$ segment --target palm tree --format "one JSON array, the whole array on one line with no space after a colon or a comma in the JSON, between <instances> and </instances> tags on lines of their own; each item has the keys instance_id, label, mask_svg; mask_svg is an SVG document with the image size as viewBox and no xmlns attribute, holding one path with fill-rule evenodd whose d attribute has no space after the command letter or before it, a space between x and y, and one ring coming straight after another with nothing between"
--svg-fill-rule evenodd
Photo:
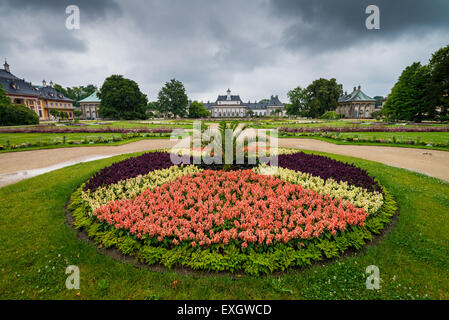
<instances>
[{"instance_id":1,"label":"palm tree","mask_svg":"<svg viewBox=\"0 0 449 320\"><path fill-rule=\"evenodd\" d=\"M236 158L237 145L237 141L240 136L244 131L250 127L249 124L244 124L240 125L240 123L237 119L229 123L223 120L219 123L218 130L221 136L222 163L226 162L225 161L226 134L226 132L232 132L232 143L233 163L235 162ZM225 164L224 167L225 170L230 168L231 164ZM250 142L254 140L254 138L247 140Z\"/></svg>"}]
</instances>

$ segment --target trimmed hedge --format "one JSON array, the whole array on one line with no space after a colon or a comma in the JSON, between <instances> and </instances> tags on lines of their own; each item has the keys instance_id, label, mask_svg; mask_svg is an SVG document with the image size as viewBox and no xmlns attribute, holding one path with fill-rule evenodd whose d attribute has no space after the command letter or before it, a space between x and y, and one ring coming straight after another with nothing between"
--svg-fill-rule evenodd
<instances>
[{"instance_id":1,"label":"trimmed hedge","mask_svg":"<svg viewBox=\"0 0 449 320\"><path fill-rule=\"evenodd\" d=\"M39 117L35 112L28 108L22 105L16 105L0 103L0 126L26 125L30 125L39 124Z\"/></svg>"}]
</instances>

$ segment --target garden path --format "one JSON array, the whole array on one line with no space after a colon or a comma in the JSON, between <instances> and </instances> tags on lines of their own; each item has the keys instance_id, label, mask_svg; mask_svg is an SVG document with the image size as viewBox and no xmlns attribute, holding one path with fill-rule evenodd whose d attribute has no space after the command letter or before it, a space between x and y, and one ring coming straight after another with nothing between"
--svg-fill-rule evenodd
<instances>
[{"instance_id":1,"label":"garden path","mask_svg":"<svg viewBox=\"0 0 449 320\"><path fill-rule=\"evenodd\" d=\"M4 153L0 154L0 187L28 178L73 164L109 157L121 154L172 147L176 143L166 139L148 139L117 146L73 147L69 148L47 149L28 151ZM286 139L279 139L279 147L289 147L326 152L360 158L380 162L388 165L407 169L449 181L449 152L443 151L409 148L374 146L344 145L338 145L314 139L299 139L290 138Z\"/></svg>"}]
</instances>

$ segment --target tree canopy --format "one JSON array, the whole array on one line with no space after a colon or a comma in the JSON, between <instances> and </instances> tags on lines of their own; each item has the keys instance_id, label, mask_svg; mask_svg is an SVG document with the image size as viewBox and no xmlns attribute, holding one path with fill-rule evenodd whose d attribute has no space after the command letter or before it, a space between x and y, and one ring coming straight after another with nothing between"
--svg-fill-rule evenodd
<instances>
[{"instance_id":1,"label":"tree canopy","mask_svg":"<svg viewBox=\"0 0 449 320\"><path fill-rule=\"evenodd\" d=\"M392 89L382 110L387 119L396 120L403 120L419 122L426 119L433 120L439 117L442 119L448 115L449 103L449 45L436 51L432 56L427 66L417 62L405 68L398 80Z\"/></svg>"},{"instance_id":2,"label":"tree canopy","mask_svg":"<svg viewBox=\"0 0 449 320\"><path fill-rule=\"evenodd\" d=\"M392 90L383 108L383 112L390 120L407 120L419 122L426 118L432 118L434 111L432 111L432 105L428 99L430 78L431 78L429 66L422 66L420 62L415 62L404 70Z\"/></svg>"},{"instance_id":3,"label":"tree canopy","mask_svg":"<svg viewBox=\"0 0 449 320\"><path fill-rule=\"evenodd\" d=\"M340 84L338 84L335 78L329 80L322 78L314 81L307 87L307 93L306 116L314 118L318 118L319 117L328 111L333 111L337 108L338 104L338 99L343 93L343 86Z\"/></svg>"},{"instance_id":4,"label":"tree canopy","mask_svg":"<svg viewBox=\"0 0 449 320\"><path fill-rule=\"evenodd\" d=\"M99 114L101 118L134 120L137 119L146 119L147 102L148 102L146 95L141 92L138 85L135 81L125 78L121 75L112 75L106 79L99 91L99 97L101 101L99 108Z\"/></svg>"},{"instance_id":5,"label":"tree canopy","mask_svg":"<svg viewBox=\"0 0 449 320\"><path fill-rule=\"evenodd\" d=\"M286 108L288 114L292 115L310 117L315 118L319 117L328 111L334 111L338 105L338 98L342 95L343 91L342 85L337 83L336 79L333 78L329 80L327 79L321 78L312 82L308 87L304 89L299 86L296 88L288 92L288 96L290 101Z\"/></svg>"},{"instance_id":6,"label":"tree canopy","mask_svg":"<svg viewBox=\"0 0 449 320\"><path fill-rule=\"evenodd\" d=\"M158 98L158 102L159 112L165 116L166 116L170 113L175 116L183 117L183 116L187 115L188 98L185 91L184 85L179 81L175 79L171 79L170 81L165 83L164 87L159 91Z\"/></svg>"},{"instance_id":7,"label":"tree canopy","mask_svg":"<svg viewBox=\"0 0 449 320\"><path fill-rule=\"evenodd\" d=\"M286 105L286 110L287 114L297 116L303 116L305 113L307 101L307 94L306 89L304 89L299 86L294 89L290 90L287 94L288 97L290 101L290 103Z\"/></svg>"},{"instance_id":8,"label":"tree canopy","mask_svg":"<svg viewBox=\"0 0 449 320\"><path fill-rule=\"evenodd\" d=\"M188 113L189 118L204 118L210 116L210 112L205 108L203 103L196 101L194 101L190 103L189 110L189 115Z\"/></svg>"},{"instance_id":9,"label":"tree canopy","mask_svg":"<svg viewBox=\"0 0 449 320\"><path fill-rule=\"evenodd\" d=\"M60 85L55 83L54 87L57 91L61 93L65 96L73 100L73 104L75 107L79 107L79 101L80 101L89 96L96 91L96 87L92 84L88 84L87 86L82 86L76 87L78 86L64 88Z\"/></svg>"},{"instance_id":10,"label":"tree canopy","mask_svg":"<svg viewBox=\"0 0 449 320\"><path fill-rule=\"evenodd\" d=\"M23 105L16 105L12 104L10 98L6 94L4 90L0 84L0 126L20 125L24 125L39 124L39 118L37 114L33 111L27 107Z\"/></svg>"},{"instance_id":11,"label":"tree canopy","mask_svg":"<svg viewBox=\"0 0 449 320\"><path fill-rule=\"evenodd\" d=\"M432 56L430 60L429 65L431 76L431 86L430 91L434 98L432 99L436 106L441 108L440 112L440 116L447 116L449 108L449 45L436 51Z\"/></svg>"}]
</instances>

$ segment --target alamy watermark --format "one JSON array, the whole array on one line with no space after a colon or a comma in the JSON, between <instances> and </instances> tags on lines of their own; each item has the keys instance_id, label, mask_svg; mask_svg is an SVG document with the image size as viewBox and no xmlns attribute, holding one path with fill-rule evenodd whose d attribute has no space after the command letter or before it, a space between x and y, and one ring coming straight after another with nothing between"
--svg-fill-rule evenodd
<instances>
[{"instance_id":1,"label":"alamy watermark","mask_svg":"<svg viewBox=\"0 0 449 320\"><path fill-rule=\"evenodd\" d=\"M71 290L75 289L79 290L80 288L80 271L78 266L74 265L69 265L66 269L65 273L69 275L66 280L65 284L67 289Z\"/></svg>"},{"instance_id":2,"label":"alamy watermark","mask_svg":"<svg viewBox=\"0 0 449 320\"><path fill-rule=\"evenodd\" d=\"M65 22L65 25L68 30L79 30L80 28L80 10L78 6L76 5L70 5L66 7L65 13L68 15Z\"/></svg>"},{"instance_id":3,"label":"alamy watermark","mask_svg":"<svg viewBox=\"0 0 449 320\"><path fill-rule=\"evenodd\" d=\"M370 5L366 7L365 13L370 15L366 18L365 23L365 25L368 30L379 30L380 28L380 10L378 6L374 5Z\"/></svg>"},{"instance_id":4,"label":"alamy watermark","mask_svg":"<svg viewBox=\"0 0 449 320\"><path fill-rule=\"evenodd\" d=\"M365 273L369 275L366 280L366 289L371 290L379 290L380 288L380 271L378 267L374 265L371 265L366 268Z\"/></svg>"}]
</instances>

